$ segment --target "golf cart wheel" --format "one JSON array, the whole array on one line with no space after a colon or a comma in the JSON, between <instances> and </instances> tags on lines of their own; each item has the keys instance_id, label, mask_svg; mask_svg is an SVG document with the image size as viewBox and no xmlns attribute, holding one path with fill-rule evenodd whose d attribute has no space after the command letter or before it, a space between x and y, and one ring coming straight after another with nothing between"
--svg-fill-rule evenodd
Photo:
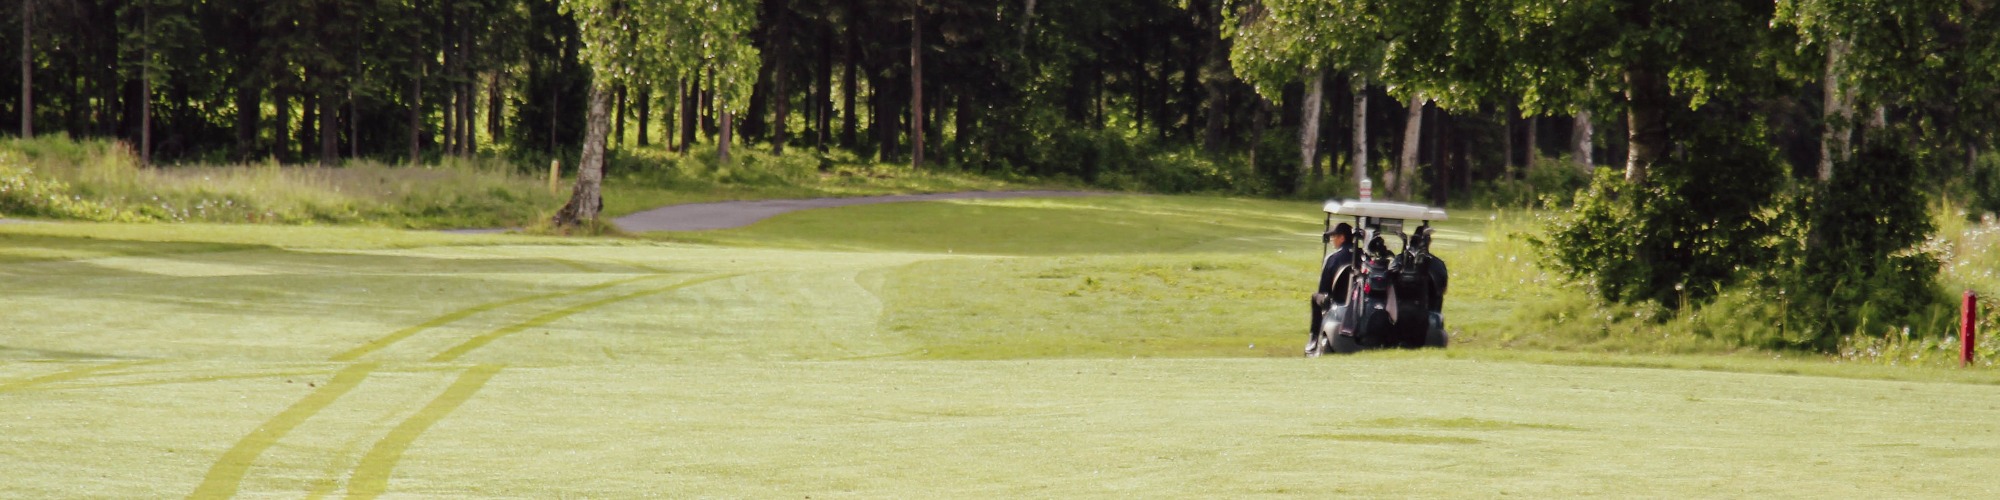
<instances>
[{"instance_id":1,"label":"golf cart wheel","mask_svg":"<svg viewBox=\"0 0 2000 500\"><path fill-rule=\"evenodd\" d=\"M1355 337L1344 335L1328 335L1327 352L1342 354L1351 354L1365 350L1367 349L1356 341Z\"/></svg>"},{"instance_id":2,"label":"golf cart wheel","mask_svg":"<svg viewBox=\"0 0 2000 500\"><path fill-rule=\"evenodd\" d=\"M1424 347L1446 348L1449 342L1449 337L1444 328L1444 320L1438 313L1433 312L1429 314L1430 326L1427 330L1425 338Z\"/></svg>"},{"instance_id":3,"label":"golf cart wheel","mask_svg":"<svg viewBox=\"0 0 2000 500\"><path fill-rule=\"evenodd\" d=\"M1449 342L1449 336L1442 328L1433 328L1428 331L1426 337L1424 347L1439 348L1446 348Z\"/></svg>"}]
</instances>

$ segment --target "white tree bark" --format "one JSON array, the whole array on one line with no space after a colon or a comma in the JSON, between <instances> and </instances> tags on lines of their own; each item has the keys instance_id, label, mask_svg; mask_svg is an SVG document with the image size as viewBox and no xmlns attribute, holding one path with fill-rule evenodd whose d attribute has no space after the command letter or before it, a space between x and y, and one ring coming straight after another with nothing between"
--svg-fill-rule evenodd
<instances>
[{"instance_id":1,"label":"white tree bark","mask_svg":"<svg viewBox=\"0 0 2000 500\"><path fill-rule=\"evenodd\" d=\"M1307 92L1301 110L1302 115L1300 137L1301 158L1300 163L1300 178L1318 180L1320 175L1316 162L1318 155L1318 140L1320 135L1321 115L1325 84L1325 71L1314 71L1309 79ZM1307 183L1301 182L1298 187L1303 190Z\"/></svg>"},{"instance_id":2,"label":"white tree bark","mask_svg":"<svg viewBox=\"0 0 2000 500\"><path fill-rule=\"evenodd\" d=\"M602 182L610 124L607 110L610 106L610 90L601 82L591 84L583 149L577 172L577 180L571 199L554 217L553 224L560 227L574 227L597 219L602 207Z\"/></svg>"},{"instance_id":3,"label":"white tree bark","mask_svg":"<svg viewBox=\"0 0 2000 500\"><path fill-rule=\"evenodd\" d=\"M1824 127L1820 151L1821 156L1818 168L1818 178L1823 182L1832 180L1835 162L1846 160L1851 151L1850 144L1854 111L1851 94L1841 83L1844 73L1844 59L1851 46L1843 38L1829 42L1823 86L1823 119Z\"/></svg>"},{"instance_id":4,"label":"white tree bark","mask_svg":"<svg viewBox=\"0 0 2000 500\"><path fill-rule=\"evenodd\" d=\"M1369 164L1368 160L1367 121L1367 81L1357 75L1354 79L1354 85L1352 101L1352 155L1351 166L1355 180L1357 186L1368 177Z\"/></svg>"},{"instance_id":5,"label":"white tree bark","mask_svg":"<svg viewBox=\"0 0 2000 500\"><path fill-rule=\"evenodd\" d=\"M1580 110L1573 116L1572 132L1573 148L1571 156L1574 163L1584 173L1589 173L1594 169L1593 146L1593 126L1591 115L1588 110Z\"/></svg>"},{"instance_id":6,"label":"white tree bark","mask_svg":"<svg viewBox=\"0 0 2000 500\"><path fill-rule=\"evenodd\" d=\"M1422 94L1416 94L1409 101L1402 146L1398 166L1399 172L1387 180L1393 192L1402 199L1406 200L1410 198L1413 181L1415 177L1420 145L1424 108L1428 101Z\"/></svg>"}]
</instances>

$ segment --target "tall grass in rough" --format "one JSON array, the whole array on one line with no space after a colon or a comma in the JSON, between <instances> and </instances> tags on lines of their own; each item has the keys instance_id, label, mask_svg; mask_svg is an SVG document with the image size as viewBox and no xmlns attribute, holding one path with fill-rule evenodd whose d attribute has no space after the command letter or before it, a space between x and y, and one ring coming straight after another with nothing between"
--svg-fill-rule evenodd
<instances>
[{"instance_id":1,"label":"tall grass in rough","mask_svg":"<svg viewBox=\"0 0 2000 500\"><path fill-rule=\"evenodd\" d=\"M1975 221L1967 210L1978 211L1978 207L1964 208L1949 200L1933 203L1930 212L1938 231L1924 243L1923 251L1937 257L1940 263L1941 302L1949 302L1954 307L1940 307L1938 325L1925 332L1891 328L1872 332L1857 332L1843 341L1839 353L1842 361L1896 365L1956 365L1960 354L1957 308L1963 293L1969 291L1977 294L1979 330L1984 338L1975 344L1975 363L1989 368L2000 361L2000 344L1993 335L2000 332L2000 218L1991 213L1980 213Z\"/></svg>"},{"instance_id":2,"label":"tall grass in rough","mask_svg":"<svg viewBox=\"0 0 2000 500\"><path fill-rule=\"evenodd\" d=\"M313 224L366 224L416 228L505 226L527 222L561 202L539 179L515 173L515 169L501 161L449 159L440 164L417 167L387 165L368 160L351 161L339 167L302 166L267 163L218 166L202 165L142 166L127 147L106 141L75 141L60 137L0 140L0 167L16 172L69 199L104 208L100 210L27 209L35 205L0 204L10 215L95 220Z\"/></svg>"}]
</instances>

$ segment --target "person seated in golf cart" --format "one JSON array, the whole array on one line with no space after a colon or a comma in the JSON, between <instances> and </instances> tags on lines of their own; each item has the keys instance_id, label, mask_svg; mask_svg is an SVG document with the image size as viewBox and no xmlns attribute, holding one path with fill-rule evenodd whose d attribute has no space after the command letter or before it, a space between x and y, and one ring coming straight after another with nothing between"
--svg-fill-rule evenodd
<instances>
[{"instance_id":1,"label":"person seated in golf cart","mask_svg":"<svg viewBox=\"0 0 2000 500\"><path fill-rule=\"evenodd\" d=\"M1430 312L1434 314L1441 314L1442 304L1448 285L1448 267L1443 259L1430 252L1430 245L1433 240L1434 228L1426 226L1420 228L1412 237L1410 245L1414 252L1419 252L1425 256L1425 269L1431 281L1428 302Z\"/></svg>"},{"instance_id":2,"label":"person seated in golf cart","mask_svg":"<svg viewBox=\"0 0 2000 500\"><path fill-rule=\"evenodd\" d=\"M1353 244L1352 227L1348 223L1342 222L1323 234L1323 243L1331 246L1335 250L1324 258L1322 269L1316 290L1311 299L1311 322L1309 326L1309 338L1308 351L1312 350L1318 341L1324 314L1332 301L1345 300L1348 281L1346 273L1350 273L1356 251Z\"/></svg>"}]
</instances>

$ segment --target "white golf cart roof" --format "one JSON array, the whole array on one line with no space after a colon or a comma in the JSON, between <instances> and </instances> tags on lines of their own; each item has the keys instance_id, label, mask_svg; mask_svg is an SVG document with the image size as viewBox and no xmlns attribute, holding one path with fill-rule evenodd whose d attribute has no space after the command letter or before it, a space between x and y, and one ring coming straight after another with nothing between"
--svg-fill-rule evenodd
<instances>
[{"instance_id":1,"label":"white golf cart roof","mask_svg":"<svg viewBox=\"0 0 2000 500\"><path fill-rule=\"evenodd\" d=\"M1389 219L1420 220L1428 221L1447 220L1447 214L1443 209L1414 204L1389 202L1356 200L1327 200L1323 209L1327 214Z\"/></svg>"}]
</instances>

